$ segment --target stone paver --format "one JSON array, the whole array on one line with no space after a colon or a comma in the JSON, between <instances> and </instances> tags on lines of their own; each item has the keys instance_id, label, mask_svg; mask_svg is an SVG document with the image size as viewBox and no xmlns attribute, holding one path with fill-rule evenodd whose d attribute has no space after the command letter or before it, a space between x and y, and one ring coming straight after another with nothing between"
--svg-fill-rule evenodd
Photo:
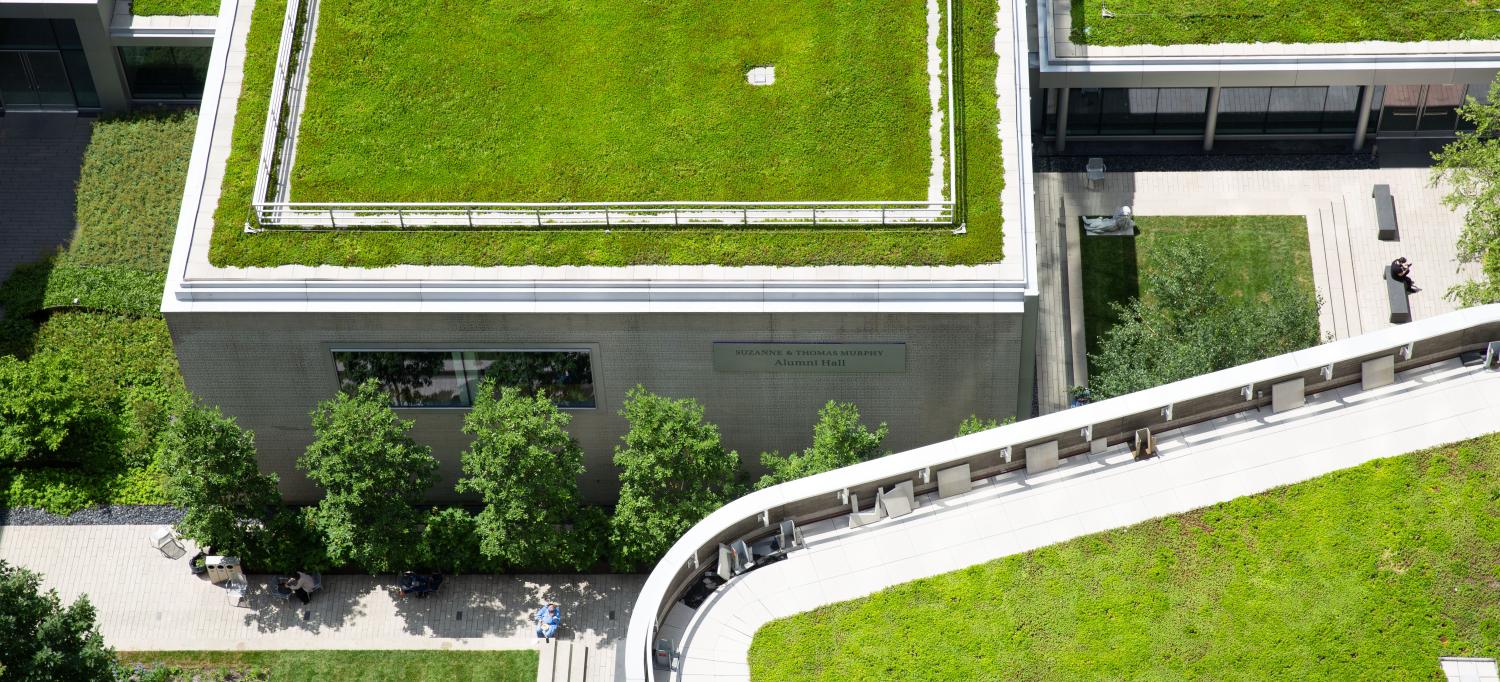
<instances>
[{"instance_id":1,"label":"stone paver","mask_svg":"<svg viewBox=\"0 0 1500 682\"><path fill-rule=\"evenodd\" d=\"M919 509L907 516L852 530L843 516L804 526L807 548L792 552L787 559L732 579L695 611L679 604L667 615L659 635L673 641L681 656L676 674L657 673L657 680L748 680L747 653L752 636L766 622L910 581L1097 532L1189 510L1303 480L1365 462L1493 432L1500 421L1500 374L1451 360L1398 374L1396 383L1366 392L1354 385L1310 396L1305 406L1276 415L1266 409L1243 412L1158 435L1159 457L1136 463L1123 444L1094 455L1072 457L1055 470L1031 476L1017 472L986 479L968 494L940 501L925 496Z\"/></svg>"},{"instance_id":2,"label":"stone paver","mask_svg":"<svg viewBox=\"0 0 1500 682\"><path fill-rule=\"evenodd\" d=\"M591 680L616 678L615 642L624 636L630 610L645 576L638 575L448 576L438 595L424 599L399 599L393 592L394 576L324 575L324 585L307 606L275 598L267 591L271 576L252 575L248 608L230 606L225 590L189 573L186 557L170 560L148 545L147 536L154 526L0 526L0 559L43 573L45 587L56 589L65 601L86 594L98 609L100 629L109 644L121 650L414 649L490 650L536 648L540 645L528 623L529 615L548 600L562 605L565 637L599 651Z\"/></svg>"},{"instance_id":3,"label":"stone paver","mask_svg":"<svg viewBox=\"0 0 1500 682\"><path fill-rule=\"evenodd\" d=\"M72 114L45 114L13 113L0 118L0 203L0 281L6 279L16 266L35 261L71 240L75 226L75 187L79 177L83 153L91 137L92 121Z\"/></svg>"}]
</instances>

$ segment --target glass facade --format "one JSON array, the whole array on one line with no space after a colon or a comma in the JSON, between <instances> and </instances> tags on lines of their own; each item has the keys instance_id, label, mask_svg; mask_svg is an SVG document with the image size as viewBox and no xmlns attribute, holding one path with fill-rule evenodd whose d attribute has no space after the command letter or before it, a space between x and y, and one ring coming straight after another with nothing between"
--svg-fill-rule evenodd
<instances>
[{"instance_id":1,"label":"glass facade","mask_svg":"<svg viewBox=\"0 0 1500 682\"><path fill-rule=\"evenodd\" d=\"M198 100L202 97L211 49L206 47L126 46L118 49L132 98L139 100Z\"/></svg>"},{"instance_id":2,"label":"glass facade","mask_svg":"<svg viewBox=\"0 0 1500 682\"><path fill-rule=\"evenodd\" d=\"M1310 134L1353 133L1357 123L1361 86L1329 86L1325 87L1277 87L1225 88L1221 89L1216 133L1220 135L1247 134Z\"/></svg>"},{"instance_id":3,"label":"glass facade","mask_svg":"<svg viewBox=\"0 0 1500 682\"><path fill-rule=\"evenodd\" d=\"M76 26L72 20L22 19L0 19L0 107L19 110L50 110L99 107L99 98L84 55Z\"/></svg>"},{"instance_id":4,"label":"glass facade","mask_svg":"<svg viewBox=\"0 0 1500 682\"><path fill-rule=\"evenodd\" d=\"M1069 90L1068 115L1068 136L1188 134L1201 133L1206 123L1208 88L1076 88ZM1049 120L1055 119L1055 103L1049 103ZM1056 132L1049 127L1048 134Z\"/></svg>"},{"instance_id":5,"label":"glass facade","mask_svg":"<svg viewBox=\"0 0 1500 682\"><path fill-rule=\"evenodd\" d=\"M349 392L373 377L390 396L392 407L469 407L482 379L493 378L500 386L512 386L547 397L561 408L591 408L596 406L590 354L588 350L383 351L367 350L355 351L335 350L333 354L341 391Z\"/></svg>"}]
</instances>

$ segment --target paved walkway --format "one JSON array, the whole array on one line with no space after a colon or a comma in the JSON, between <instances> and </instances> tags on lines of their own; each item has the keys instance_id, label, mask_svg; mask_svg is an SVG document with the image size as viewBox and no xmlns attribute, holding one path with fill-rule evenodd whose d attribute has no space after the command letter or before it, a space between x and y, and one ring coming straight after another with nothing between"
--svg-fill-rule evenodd
<instances>
[{"instance_id":1,"label":"paved walkway","mask_svg":"<svg viewBox=\"0 0 1500 682\"><path fill-rule=\"evenodd\" d=\"M1306 479L1382 457L1397 455L1495 431L1500 421L1500 373L1461 366L1455 359L1398 375L1396 384L1364 392L1356 385L1311 396L1306 406L1276 415L1260 411L1242 413L1159 435L1160 457L1136 463L1121 445L1094 456L1069 458L1061 468L1031 477L1017 472L986 480L969 494L940 501L926 497L912 515L850 531L845 515L804 528L808 548L791 553L785 560L732 579L696 611L679 604L667 616L660 635L674 641L682 655L678 675L658 674L658 680L747 680L747 653L753 634L766 622L910 581L1108 529L1197 508Z\"/></svg>"},{"instance_id":2,"label":"paved walkway","mask_svg":"<svg viewBox=\"0 0 1500 682\"><path fill-rule=\"evenodd\" d=\"M564 636L597 650L598 672L588 678L602 680L616 678L615 641L623 637L632 605L645 576L639 575L529 576L451 576L436 597L400 600L392 593L392 576L324 575L324 589L314 594L308 606L276 599L268 593L268 576L251 576L249 608L231 607L225 590L189 573L186 557L170 561L148 545L147 536L154 526L0 526L0 559L41 572L46 587L56 589L66 602L86 594L98 609L100 628L107 643L122 650L410 649L491 650L537 648L539 644L528 624L529 615L542 603L555 600L564 609Z\"/></svg>"},{"instance_id":3,"label":"paved walkway","mask_svg":"<svg viewBox=\"0 0 1500 682\"><path fill-rule=\"evenodd\" d=\"M12 114L0 117L0 207L0 281L5 280L16 266L37 260L71 239L75 228L74 191L79 177L83 153L91 137L92 121L72 114Z\"/></svg>"},{"instance_id":4,"label":"paved walkway","mask_svg":"<svg viewBox=\"0 0 1500 682\"><path fill-rule=\"evenodd\" d=\"M1315 285L1324 302L1319 323L1324 335L1346 338L1390 326L1382 268L1400 255L1414 261L1414 279L1424 290L1410 297L1413 319L1425 319L1455 309L1443 296L1450 286L1478 275L1478 264L1458 264L1454 249L1462 218L1441 204L1442 189L1428 186L1428 168L1382 168L1361 170L1112 172L1091 187L1083 173L1037 173L1039 251L1048 246L1065 265L1064 282L1047 290L1066 302L1067 320L1055 323L1047 338L1069 335L1072 341L1064 358L1057 343L1038 360L1049 368L1039 368L1039 378L1057 385L1041 387L1043 395L1056 394L1064 376L1072 380L1086 379L1083 339L1081 277L1077 231L1065 228L1077 225L1079 215L1109 214L1120 205L1131 205L1139 216L1177 215L1301 215L1307 219ZM1397 242L1378 241L1371 188L1378 183L1391 185L1401 234Z\"/></svg>"}]
</instances>

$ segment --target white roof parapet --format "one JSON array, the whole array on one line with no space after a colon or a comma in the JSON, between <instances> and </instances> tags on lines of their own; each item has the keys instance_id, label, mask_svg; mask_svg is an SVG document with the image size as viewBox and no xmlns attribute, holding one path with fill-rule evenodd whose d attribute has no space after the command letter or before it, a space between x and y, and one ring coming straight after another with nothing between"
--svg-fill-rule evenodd
<instances>
[{"instance_id":1,"label":"white roof parapet","mask_svg":"<svg viewBox=\"0 0 1500 682\"><path fill-rule=\"evenodd\" d=\"M650 651L659 614L664 613L675 588L672 579L697 551L726 531L769 510L812 499L831 499L843 490L906 476L926 468L941 468L963 459L998 451L1011 445L1038 442L1100 424L1215 394L1235 394L1248 383L1261 384L1292 375L1385 352L1394 355L1409 344L1492 325L1500 335L1500 303L1455 312L1330 343L957 438L767 488L730 502L694 526L669 550L649 576L633 608L625 644L626 679L632 682L651 681Z\"/></svg>"}]
</instances>

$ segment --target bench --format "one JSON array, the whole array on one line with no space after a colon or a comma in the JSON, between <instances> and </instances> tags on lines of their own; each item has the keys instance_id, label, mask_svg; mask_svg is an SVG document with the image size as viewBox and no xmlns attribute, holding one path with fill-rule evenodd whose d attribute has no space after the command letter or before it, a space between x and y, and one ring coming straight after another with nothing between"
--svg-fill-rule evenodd
<instances>
[{"instance_id":1,"label":"bench","mask_svg":"<svg viewBox=\"0 0 1500 682\"><path fill-rule=\"evenodd\" d=\"M1383 276L1385 281L1390 312L1390 322L1396 324L1410 322L1411 318L1408 295L1405 284L1391 277L1391 265L1385 265Z\"/></svg>"},{"instance_id":2,"label":"bench","mask_svg":"<svg viewBox=\"0 0 1500 682\"><path fill-rule=\"evenodd\" d=\"M1393 241L1398 238L1396 213L1389 185L1383 184L1375 184L1371 197L1375 200L1378 231L1378 239L1384 241Z\"/></svg>"}]
</instances>

